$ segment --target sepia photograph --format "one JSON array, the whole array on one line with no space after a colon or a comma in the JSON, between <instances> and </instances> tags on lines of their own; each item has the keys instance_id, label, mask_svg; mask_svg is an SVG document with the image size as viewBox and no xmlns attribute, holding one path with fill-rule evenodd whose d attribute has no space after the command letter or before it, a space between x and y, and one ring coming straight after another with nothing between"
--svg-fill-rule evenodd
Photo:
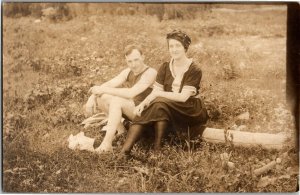
<instances>
[{"instance_id":1,"label":"sepia photograph","mask_svg":"<svg viewBox=\"0 0 300 195\"><path fill-rule=\"evenodd\" d=\"M166 3L148 2L89 2L2 2L2 188L3 193L153 193L170 192L174 193L261 192L282 193L299 191L299 110L300 62L299 29L300 9L298 3L236 3L170 2Z\"/></svg>"}]
</instances>

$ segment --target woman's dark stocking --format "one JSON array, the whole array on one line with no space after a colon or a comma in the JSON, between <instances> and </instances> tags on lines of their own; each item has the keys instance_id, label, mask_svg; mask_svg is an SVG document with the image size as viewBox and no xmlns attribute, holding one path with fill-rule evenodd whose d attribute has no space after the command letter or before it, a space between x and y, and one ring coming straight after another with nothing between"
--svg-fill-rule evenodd
<instances>
[{"instance_id":1,"label":"woman's dark stocking","mask_svg":"<svg viewBox=\"0 0 300 195\"><path fill-rule=\"evenodd\" d=\"M154 149L156 151L160 150L161 146L161 142L164 135L168 126L168 121L157 121L154 126L155 130L155 134Z\"/></svg>"},{"instance_id":2,"label":"woman's dark stocking","mask_svg":"<svg viewBox=\"0 0 300 195\"><path fill-rule=\"evenodd\" d=\"M130 152L133 147L133 146L135 143L140 137L144 129L143 125L137 124L133 124L135 125L130 126L127 136L127 137L123 146L121 150L121 153L130 153Z\"/></svg>"}]
</instances>

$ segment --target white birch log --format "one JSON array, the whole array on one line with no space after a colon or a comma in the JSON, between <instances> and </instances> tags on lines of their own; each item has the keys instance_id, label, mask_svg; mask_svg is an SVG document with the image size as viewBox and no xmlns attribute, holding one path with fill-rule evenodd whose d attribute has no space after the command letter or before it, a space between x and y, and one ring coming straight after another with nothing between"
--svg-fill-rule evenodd
<instances>
[{"instance_id":1,"label":"white birch log","mask_svg":"<svg viewBox=\"0 0 300 195\"><path fill-rule=\"evenodd\" d=\"M232 139L231 141L234 145L239 146L247 147L256 146L260 146L266 149L277 149L279 150L283 148L285 140L288 138L285 134L280 134L258 133L247 132L239 131L229 130L228 129L227 134L232 135ZM208 142L215 143L225 143L224 129L207 128L203 131L202 138L202 139Z\"/></svg>"}]
</instances>

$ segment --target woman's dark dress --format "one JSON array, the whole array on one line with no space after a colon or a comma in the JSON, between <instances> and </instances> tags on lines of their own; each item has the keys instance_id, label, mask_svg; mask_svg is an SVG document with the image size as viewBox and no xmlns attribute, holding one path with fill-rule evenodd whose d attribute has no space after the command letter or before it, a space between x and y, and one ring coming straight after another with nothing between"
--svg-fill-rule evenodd
<instances>
[{"instance_id":1,"label":"woman's dark dress","mask_svg":"<svg viewBox=\"0 0 300 195\"><path fill-rule=\"evenodd\" d=\"M193 62L192 62L188 69L184 74L182 78L181 83L179 87L179 93L183 90L189 90L193 89L194 95L189 98L186 102L178 102L170 100L165 98L159 97L154 100L142 113L140 117L135 117L132 124L147 124L151 123L155 121L160 121L165 120L170 121L174 129L178 130L185 129L189 126L200 125L205 124L208 118L207 112L203 103L198 96L199 95L200 81L202 76L202 72L200 68ZM170 69L171 65L167 62L160 67L154 86L160 88L165 91L170 92L172 91L172 85L174 78Z\"/></svg>"}]
</instances>

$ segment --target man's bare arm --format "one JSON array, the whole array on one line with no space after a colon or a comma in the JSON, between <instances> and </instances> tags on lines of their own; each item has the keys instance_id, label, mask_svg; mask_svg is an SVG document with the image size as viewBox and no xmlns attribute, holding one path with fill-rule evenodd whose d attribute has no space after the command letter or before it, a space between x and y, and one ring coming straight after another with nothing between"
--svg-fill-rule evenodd
<instances>
[{"instance_id":1,"label":"man's bare arm","mask_svg":"<svg viewBox=\"0 0 300 195\"><path fill-rule=\"evenodd\" d=\"M129 99L135 98L134 97L141 93L149 87L152 86L156 78L157 72L155 69L151 68L144 73L141 78L133 87L129 88L120 88L104 87L103 89L103 93L104 93L121 97Z\"/></svg>"},{"instance_id":2,"label":"man's bare arm","mask_svg":"<svg viewBox=\"0 0 300 195\"><path fill-rule=\"evenodd\" d=\"M127 68L124 70L119 74L117 76L106 82L99 86L104 87L113 87L113 88L121 86L126 80L127 78L127 76L130 71L130 70L131 69Z\"/></svg>"}]
</instances>

